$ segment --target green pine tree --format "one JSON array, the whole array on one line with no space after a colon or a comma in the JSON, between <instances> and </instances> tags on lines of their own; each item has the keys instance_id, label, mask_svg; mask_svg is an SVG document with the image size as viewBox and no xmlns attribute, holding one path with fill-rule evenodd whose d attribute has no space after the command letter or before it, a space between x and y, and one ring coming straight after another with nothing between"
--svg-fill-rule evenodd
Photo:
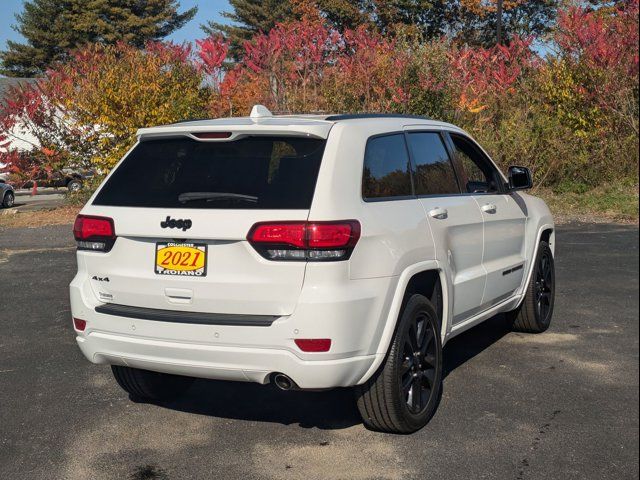
<instances>
[{"instance_id":1,"label":"green pine tree","mask_svg":"<svg viewBox=\"0 0 640 480\"><path fill-rule=\"evenodd\" d=\"M232 55L236 56L241 52L243 43L253 37L257 33L270 31L277 23L295 18L292 5L289 0L230 0L229 3L232 8L231 12L222 12L222 16L230 20L232 24L223 24L210 21L201 27L206 34L221 34L230 42Z\"/></svg>"},{"instance_id":2,"label":"green pine tree","mask_svg":"<svg viewBox=\"0 0 640 480\"><path fill-rule=\"evenodd\" d=\"M194 7L179 14L179 2L175 0L146 0L142 1L122 0L29 0L24 3L24 11L16 16L17 24L13 28L26 39L26 44L8 40L6 50L0 53L0 72L9 76L36 76L42 74L55 61L64 61L70 51L87 43L98 42L111 44L122 40L141 48L146 41L162 39L181 27L195 16L197 9Z\"/></svg>"},{"instance_id":3,"label":"green pine tree","mask_svg":"<svg viewBox=\"0 0 640 480\"><path fill-rule=\"evenodd\" d=\"M558 6L558 0L530 0L522 3L515 7L503 11L503 36L506 43L513 35L539 37L549 31L555 20ZM463 13L457 7L450 16L452 20L449 25L449 30L459 42L473 45L492 46L496 44L497 16L495 10L481 17L469 12Z\"/></svg>"}]
</instances>

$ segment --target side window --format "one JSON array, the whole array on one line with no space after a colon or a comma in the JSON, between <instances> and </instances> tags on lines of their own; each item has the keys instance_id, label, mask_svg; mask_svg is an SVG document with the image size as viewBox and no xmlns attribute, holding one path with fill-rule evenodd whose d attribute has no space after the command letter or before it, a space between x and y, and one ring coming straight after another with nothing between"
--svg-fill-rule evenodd
<instances>
[{"instance_id":1,"label":"side window","mask_svg":"<svg viewBox=\"0 0 640 480\"><path fill-rule=\"evenodd\" d=\"M500 178L494 168L484 156L471 141L461 136L455 135L450 135L455 148L454 155L454 160L458 166L461 177L461 182L464 190L468 193L491 193L499 191L498 184Z\"/></svg>"},{"instance_id":2,"label":"side window","mask_svg":"<svg viewBox=\"0 0 640 480\"><path fill-rule=\"evenodd\" d=\"M440 134L433 132L417 132L408 134L409 144L415 164L415 191L417 195L460 194L454 169Z\"/></svg>"},{"instance_id":3,"label":"side window","mask_svg":"<svg viewBox=\"0 0 640 480\"><path fill-rule=\"evenodd\" d=\"M365 152L362 191L363 198L395 197L412 195L409 159L405 141L404 134L393 134L369 139L366 146Z\"/></svg>"}]
</instances>

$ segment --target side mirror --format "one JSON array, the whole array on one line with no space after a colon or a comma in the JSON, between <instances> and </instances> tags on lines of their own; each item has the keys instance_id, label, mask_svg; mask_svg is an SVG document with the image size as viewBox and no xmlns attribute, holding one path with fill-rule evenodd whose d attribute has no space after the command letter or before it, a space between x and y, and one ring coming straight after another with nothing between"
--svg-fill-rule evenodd
<instances>
[{"instance_id":1,"label":"side mirror","mask_svg":"<svg viewBox=\"0 0 640 480\"><path fill-rule=\"evenodd\" d=\"M532 188L533 184L531 172L528 168L519 166L511 166L508 170L509 189L513 191L518 190L524 190Z\"/></svg>"}]
</instances>

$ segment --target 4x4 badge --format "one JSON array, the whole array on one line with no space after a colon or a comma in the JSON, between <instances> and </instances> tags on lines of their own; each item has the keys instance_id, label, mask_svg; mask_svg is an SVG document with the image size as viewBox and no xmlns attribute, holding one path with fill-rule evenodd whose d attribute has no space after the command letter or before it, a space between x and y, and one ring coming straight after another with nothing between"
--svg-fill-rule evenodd
<instances>
[{"instance_id":1,"label":"4x4 badge","mask_svg":"<svg viewBox=\"0 0 640 480\"><path fill-rule=\"evenodd\" d=\"M170 216L167 216L165 221L161 221L160 226L163 228L178 228L184 231L188 230L192 225L192 221L189 219L171 219Z\"/></svg>"}]
</instances>

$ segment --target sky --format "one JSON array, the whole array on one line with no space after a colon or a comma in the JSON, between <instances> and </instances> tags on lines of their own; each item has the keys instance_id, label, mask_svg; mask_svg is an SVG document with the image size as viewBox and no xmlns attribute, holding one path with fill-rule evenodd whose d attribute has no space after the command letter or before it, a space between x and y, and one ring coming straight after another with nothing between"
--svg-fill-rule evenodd
<instances>
[{"instance_id":1,"label":"sky","mask_svg":"<svg viewBox=\"0 0 640 480\"><path fill-rule=\"evenodd\" d=\"M205 23L209 20L225 23L228 21L222 17L219 12L231 9L227 0L179 0L181 12L193 6L198 6L198 13L191 21L179 30L172 34L169 39L177 42L192 41L203 37L203 33L200 28L200 25ZM6 41L11 40L20 42L24 41L23 37L12 29L11 26L16 23L14 15L21 12L24 0L0 0L0 8L3 13L0 16L0 50L6 49Z\"/></svg>"}]
</instances>

